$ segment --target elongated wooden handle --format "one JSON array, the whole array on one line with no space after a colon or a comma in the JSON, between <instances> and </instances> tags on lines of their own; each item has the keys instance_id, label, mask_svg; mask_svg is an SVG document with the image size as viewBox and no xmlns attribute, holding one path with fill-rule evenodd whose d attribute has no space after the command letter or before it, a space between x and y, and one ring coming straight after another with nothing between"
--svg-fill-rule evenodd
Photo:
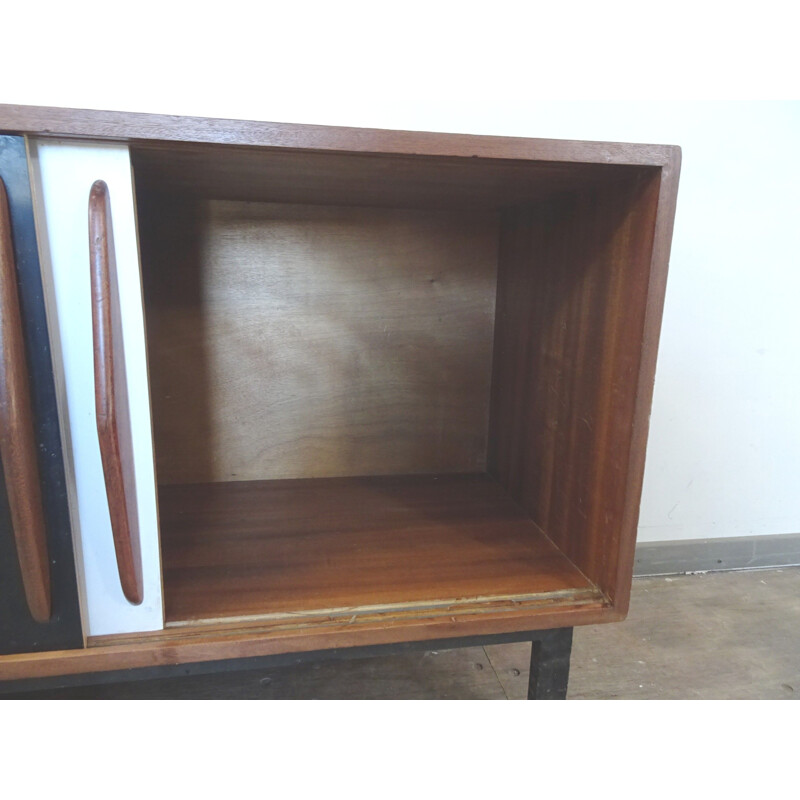
<instances>
[{"instance_id":1,"label":"elongated wooden handle","mask_svg":"<svg viewBox=\"0 0 800 800\"><path fill-rule=\"evenodd\" d=\"M120 300L115 257L109 193L105 182L96 180L91 189L89 199L89 238L91 277L96 410L97 428L119 576L124 595L133 604L141 603L143 595L142 577L131 431L122 335Z\"/></svg>"},{"instance_id":2,"label":"elongated wooden handle","mask_svg":"<svg viewBox=\"0 0 800 800\"><path fill-rule=\"evenodd\" d=\"M45 526L27 366L26 362L8 200L5 185L0 178L0 447L13 529L26 599L32 616L39 622L47 622L51 615L51 589Z\"/></svg>"}]
</instances>

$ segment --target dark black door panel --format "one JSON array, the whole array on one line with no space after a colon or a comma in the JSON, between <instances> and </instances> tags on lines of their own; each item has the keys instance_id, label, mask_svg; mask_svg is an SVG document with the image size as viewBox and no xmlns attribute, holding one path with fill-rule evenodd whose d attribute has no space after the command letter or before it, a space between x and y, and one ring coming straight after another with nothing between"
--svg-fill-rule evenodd
<instances>
[{"instance_id":1,"label":"dark black door panel","mask_svg":"<svg viewBox=\"0 0 800 800\"><path fill-rule=\"evenodd\" d=\"M48 622L35 622L26 599L13 530L6 486L6 477L0 467L0 654L74 648L83 646L75 568L51 356L44 302L25 141L21 136L0 136L0 174L8 196L14 256L16 264L19 299L34 425L50 570L51 614Z\"/></svg>"}]
</instances>

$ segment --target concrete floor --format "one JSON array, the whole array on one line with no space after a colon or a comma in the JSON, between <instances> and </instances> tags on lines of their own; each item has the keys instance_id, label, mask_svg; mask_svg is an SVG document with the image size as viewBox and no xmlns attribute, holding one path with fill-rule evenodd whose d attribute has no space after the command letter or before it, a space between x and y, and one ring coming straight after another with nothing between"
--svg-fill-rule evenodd
<instances>
[{"instance_id":1,"label":"concrete floor","mask_svg":"<svg viewBox=\"0 0 800 800\"><path fill-rule=\"evenodd\" d=\"M780 569L635 579L629 618L621 623L575 629L568 699L800 699L800 568ZM526 697L530 646L524 643L435 652L418 652L397 656L319 663L298 667L146 681L54 691L37 696L56 698L91 698L370 699L522 699Z\"/></svg>"}]
</instances>

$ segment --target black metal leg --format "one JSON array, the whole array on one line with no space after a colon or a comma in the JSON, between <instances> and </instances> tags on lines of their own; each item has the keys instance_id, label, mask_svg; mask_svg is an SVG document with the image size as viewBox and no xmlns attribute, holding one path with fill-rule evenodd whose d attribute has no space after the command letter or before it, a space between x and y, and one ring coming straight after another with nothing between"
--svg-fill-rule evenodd
<instances>
[{"instance_id":1,"label":"black metal leg","mask_svg":"<svg viewBox=\"0 0 800 800\"><path fill-rule=\"evenodd\" d=\"M528 694L528 700L566 700L568 683L573 633L573 628L560 628L538 633L532 642L531 661Z\"/></svg>"}]
</instances>

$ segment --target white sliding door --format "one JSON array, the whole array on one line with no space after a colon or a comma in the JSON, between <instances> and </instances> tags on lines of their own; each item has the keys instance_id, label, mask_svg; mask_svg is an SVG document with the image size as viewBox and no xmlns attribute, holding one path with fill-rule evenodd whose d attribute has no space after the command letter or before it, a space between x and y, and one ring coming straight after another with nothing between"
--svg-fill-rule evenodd
<instances>
[{"instance_id":1,"label":"white sliding door","mask_svg":"<svg viewBox=\"0 0 800 800\"><path fill-rule=\"evenodd\" d=\"M126 145L85 143L70 141L40 140L31 142L30 151L35 206L63 440L85 634L90 636L161 629L164 625L155 479L135 201L129 152ZM88 202L91 185L100 178L109 188L121 307L122 328L130 412L144 594L141 605L131 605L123 594L118 572L96 426L88 226Z\"/></svg>"}]
</instances>

